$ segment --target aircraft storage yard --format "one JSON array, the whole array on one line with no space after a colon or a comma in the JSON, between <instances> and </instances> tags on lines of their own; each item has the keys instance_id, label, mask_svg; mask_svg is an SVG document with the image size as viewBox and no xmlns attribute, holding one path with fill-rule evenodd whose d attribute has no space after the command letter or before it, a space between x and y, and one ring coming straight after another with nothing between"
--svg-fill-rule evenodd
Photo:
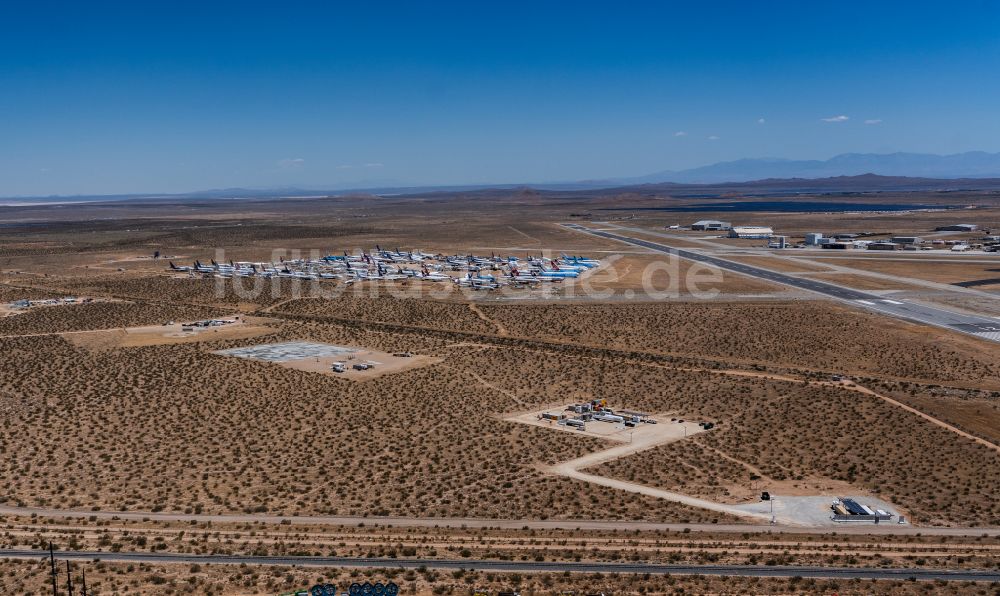
<instances>
[{"instance_id":1,"label":"aircraft storage yard","mask_svg":"<svg viewBox=\"0 0 1000 596\"><path fill-rule=\"evenodd\" d=\"M528 255L522 260L515 256L431 255L416 251L384 250L376 246L375 250L354 255L330 256L310 260L296 259L286 261L262 263L242 262L220 264L212 260L209 266L196 261L190 266L178 266L170 261L168 272L208 275L218 278L246 277L270 279L274 277L313 281L322 280L342 280L345 285L362 282L399 282L404 281L447 282L475 290L496 290L502 287L527 288L543 283L558 283L568 279L574 279L600 265L599 260L575 256L562 255L556 258Z\"/></svg>"},{"instance_id":2,"label":"aircraft storage yard","mask_svg":"<svg viewBox=\"0 0 1000 596\"><path fill-rule=\"evenodd\" d=\"M285 239L278 224L269 223L275 244L251 245L259 228L222 225L204 233L227 238L225 262L193 246L171 243L169 232L137 233L135 245L56 259L24 253L8 257L0 281L0 297L6 304L47 301L0 320L0 341L23 356L5 362L4 410L8 427L39 432L5 434L4 448L20 455L0 469L6 489L0 511L10 529L29 528L32 514L54 522L46 534L59 543L71 527L100 524L78 541L81 549L108 548L100 533L142 523L152 537L178 523L211 524L248 539L242 524L297 520L343 543L359 522L406 533L432 525L475 528L490 541L482 557L514 556L527 531L552 538L579 527L589 545L629 528L680 536L686 527L734 547L719 562L765 561L740 552L740 534L773 531L833 544L830 532L902 541L878 560L913 568L955 566L946 556L923 554L919 565L904 553L934 551L915 542L945 531L996 549L998 444L1000 364L988 338L890 316L850 297L828 300L799 273L830 272L843 292L855 292L853 261L850 275L758 243L711 248L709 234L670 229L659 218L567 223L562 209L538 209L544 224L510 225L535 239L486 226L418 251L412 238L394 235L391 251L367 229L338 236L337 245L373 247L321 250L328 228L316 227L317 241ZM960 299L991 291L911 278L912 289L870 296L976 317ZM636 239L727 261L718 275L617 237ZM479 549L453 533L405 552L446 562L451 547ZM196 270L179 272L161 258L134 259L155 252L191 255ZM540 555L549 560L614 561L589 549ZM842 559L792 550L783 560L790 564L835 564ZM663 546L649 561L694 562L695 554ZM328 199L302 205L303 210L341 212L353 199ZM71 406L80 429L57 433L55 412ZM550 271L573 272L561 281L515 282ZM185 539L166 543L170 552L208 552ZM962 569L994 565L993 554L972 554ZM287 552L270 541L252 552L276 556ZM16 550L25 544L15 530L2 546ZM520 202L493 205L495 221ZM91 433L100 419L122 433ZM334 549L340 554L370 552L360 546ZM283 537L286 545L324 539ZM324 445L320 452L301 451L302 443ZM87 296L87 303L62 302L62 297ZM400 202L380 205L387 213L401 210ZM388 488L371 492L357 478ZM432 212L421 233L436 229Z\"/></svg>"},{"instance_id":3,"label":"aircraft storage yard","mask_svg":"<svg viewBox=\"0 0 1000 596\"><path fill-rule=\"evenodd\" d=\"M0 515L0 596L646 596L657 595L1000 596L1000 76L1000 2L683 3L389 2L374 3L7 2L0 24Z\"/></svg>"}]
</instances>

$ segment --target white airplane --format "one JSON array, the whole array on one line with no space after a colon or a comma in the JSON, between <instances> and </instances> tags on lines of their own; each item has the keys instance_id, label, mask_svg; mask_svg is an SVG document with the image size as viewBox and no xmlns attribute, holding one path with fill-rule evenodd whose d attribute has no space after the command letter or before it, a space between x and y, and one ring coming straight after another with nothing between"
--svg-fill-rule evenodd
<instances>
[{"instance_id":1,"label":"white airplane","mask_svg":"<svg viewBox=\"0 0 1000 596\"><path fill-rule=\"evenodd\" d=\"M396 281L406 279L406 276L402 274L396 274L388 273L388 271L380 261L378 264L377 262L378 272L378 279L389 281Z\"/></svg>"},{"instance_id":2,"label":"white airplane","mask_svg":"<svg viewBox=\"0 0 1000 596\"><path fill-rule=\"evenodd\" d=\"M192 271L192 267L188 266L177 266L171 261L169 264L171 270L178 272L188 272Z\"/></svg>"},{"instance_id":3,"label":"white airplane","mask_svg":"<svg viewBox=\"0 0 1000 596\"><path fill-rule=\"evenodd\" d=\"M498 289L500 286L491 278L473 277L470 272L466 277L452 280L461 287L470 287L477 290L482 289Z\"/></svg>"},{"instance_id":4,"label":"white airplane","mask_svg":"<svg viewBox=\"0 0 1000 596\"><path fill-rule=\"evenodd\" d=\"M601 261L594 259L576 256L568 256L564 254L560 256L563 263L575 266L579 265L588 268L598 267Z\"/></svg>"},{"instance_id":5,"label":"white airplane","mask_svg":"<svg viewBox=\"0 0 1000 596\"><path fill-rule=\"evenodd\" d=\"M523 275L516 267L512 267L508 277L511 283L517 285L521 285L541 283L542 279L529 275Z\"/></svg>"},{"instance_id":6,"label":"white airplane","mask_svg":"<svg viewBox=\"0 0 1000 596\"><path fill-rule=\"evenodd\" d=\"M446 274L435 271L433 272L429 271L425 265L422 271L422 275L421 279L433 282L450 281L454 278Z\"/></svg>"},{"instance_id":7,"label":"white airplane","mask_svg":"<svg viewBox=\"0 0 1000 596\"><path fill-rule=\"evenodd\" d=\"M203 265L198 261L196 259L194 266L194 271L201 273L215 273L215 268L210 266Z\"/></svg>"}]
</instances>

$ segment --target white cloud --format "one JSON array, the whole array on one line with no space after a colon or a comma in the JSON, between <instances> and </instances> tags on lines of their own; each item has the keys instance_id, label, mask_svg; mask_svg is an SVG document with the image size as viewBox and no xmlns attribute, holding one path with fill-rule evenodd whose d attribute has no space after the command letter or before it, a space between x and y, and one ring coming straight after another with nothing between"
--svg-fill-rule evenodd
<instances>
[{"instance_id":1,"label":"white cloud","mask_svg":"<svg viewBox=\"0 0 1000 596\"><path fill-rule=\"evenodd\" d=\"M849 117L845 115L838 115L830 117L820 119L824 122L837 123L848 121Z\"/></svg>"},{"instance_id":2,"label":"white cloud","mask_svg":"<svg viewBox=\"0 0 1000 596\"><path fill-rule=\"evenodd\" d=\"M300 158L285 158L277 161L278 168L289 170L287 169L297 169L303 167L306 159Z\"/></svg>"},{"instance_id":3,"label":"white cloud","mask_svg":"<svg viewBox=\"0 0 1000 596\"><path fill-rule=\"evenodd\" d=\"M877 125L883 123L882 119L868 119L863 122L867 125Z\"/></svg>"},{"instance_id":4,"label":"white cloud","mask_svg":"<svg viewBox=\"0 0 1000 596\"><path fill-rule=\"evenodd\" d=\"M759 118L757 121L758 124L763 124L767 121L763 118Z\"/></svg>"},{"instance_id":5,"label":"white cloud","mask_svg":"<svg viewBox=\"0 0 1000 596\"><path fill-rule=\"evenodd\" d=\"M366 163L365 162L364 167L369 168L379 168L384 167L384 164L376 162L372 162L374 163Z\"/></svg>"},{"instance_id":6,"label":"white cloud","mask_svg":"<svg viewBox=\"0 0 1000 596\"><path fill-rule=\"evenodd\" d=\"M336 170L337 169L341 170L354 169L356 166L348 164L343 164L341 165L336 166Z\"/></svg>"},{"instance_id":7,"label":"white cloud","mask_svg":"<svg viewBox=\"0 0 1000 596\"><path fill-rule=\"evenodd\" d=\"M688 133L684 131L678 131L674 133L675 138L676 137L680 137L687 136Z\"/></svg>"},{"instance_id":8,"label":"white cloud","mask_svg":"<svg viewBox=\"0 0 1000 596\"><path fill-rule=\"evenodd\" d=\"M721 139L720 138L720 137L716 135L712 135L707 137L708 139L713 141Z\"/></svg>"}]
</instances>

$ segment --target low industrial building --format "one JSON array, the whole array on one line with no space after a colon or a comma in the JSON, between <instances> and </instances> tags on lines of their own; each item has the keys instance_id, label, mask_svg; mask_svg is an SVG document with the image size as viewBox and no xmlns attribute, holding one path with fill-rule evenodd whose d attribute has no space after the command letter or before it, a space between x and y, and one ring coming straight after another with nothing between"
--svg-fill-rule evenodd
<instances>
[{"instance_id":1,"label":"low industrial building","mask_svg":"<svg viewBox=\"0 0 1000 596\"><path fill-rule=\"evenodd\" d=\"M897 244L908 245L919 244L923 241L920 237L910 236L895 236L890 239L890 242Z\"/></svg>"},{"instance_id":2,"label":"low industrial building","mask_svg":"<svg viewBox=\"0 0 1000 596\"><path fill-rule=\"evenodd\" d=\"M829 242L821 245L821 249L838 249L840 250L853 249L855 245L851 242Z\"/></svg>"},{"instance_id":3,"label":"low industrial building","mask_svg":"<svg viewBox=\"0 0 1000 596\"><path fill-rule=\"evenodd\" d=\"M880 241L878 242L872 242L867 245L867 250L886 250L893 251L898 249L900 245L896 244L892 242L886 242Z\"/></svg>"},{"instance_id":4,"label":"low industrial building","mask_svg":"<svg viewBox=\"0 0 1000 596\"><path fill-rule=\"evenodd\" d=\"M715 220L701 220L691 224L690 229L696 231L717 231L726 230L731 228L731 223Z\"/></svg>"},{"instance_id":5,"label":"low industrial building","mask_svg":"<svg viewBox=\"0 0 1000 596\"><path fill-rule=\"evenodd\" d=\"M770 239L774 234L772 228L761 226L736 226L731 228L728 235L730 238L753 239Z\"/></svg>"},{"instance_id":6,"label":"low industrial building","mask_svg":"<svg viewBox=\"0 0 1000 596\"><path fill-rule=\"evenodd\" d=\"M967 232L972 232L978 230L978 225L974 224L951 224L953 225L948 225L936 227L934 231L944 231Z\"/></svg>"},{"instance_id":7,"label":"low industrial building","mask_svg":"<svg viewBox=\"0 0 1000 596\"><path fill-rule=\"evenodd\" d=\"M805 244L808 246L815 246L819 245L824 237L822 233L807 233L805 236Z\"/></svg>"}]
</instances>

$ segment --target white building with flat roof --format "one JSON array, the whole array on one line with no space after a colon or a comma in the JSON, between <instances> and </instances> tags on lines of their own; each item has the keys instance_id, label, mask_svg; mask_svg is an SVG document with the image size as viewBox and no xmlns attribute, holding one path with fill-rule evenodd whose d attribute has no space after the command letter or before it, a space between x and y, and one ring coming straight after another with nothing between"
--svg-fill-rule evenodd
<instances>
[{"instance_id":1,"label":"white building with flat roof","mask_svg":"<svg viewBox=\"0 0 1000 596\"><path fill-rule=\"evenodd\" d=\"M774 234L771 227L757 226L735 226L729 229L729 238L756 239L766 239L771 238Z\"/></svg>"},{"instance_id":2,"label":"white building with flat roof","mask_svg":"<svg viewBox=\"0 0 1000 596\"><path fill-rule=\"evenodd\" d=\"M717 220L700 220L690 225L690 229L696 231L716 231L729 229L732 225L730 223Z\"/></svg>"}]
</instances>

